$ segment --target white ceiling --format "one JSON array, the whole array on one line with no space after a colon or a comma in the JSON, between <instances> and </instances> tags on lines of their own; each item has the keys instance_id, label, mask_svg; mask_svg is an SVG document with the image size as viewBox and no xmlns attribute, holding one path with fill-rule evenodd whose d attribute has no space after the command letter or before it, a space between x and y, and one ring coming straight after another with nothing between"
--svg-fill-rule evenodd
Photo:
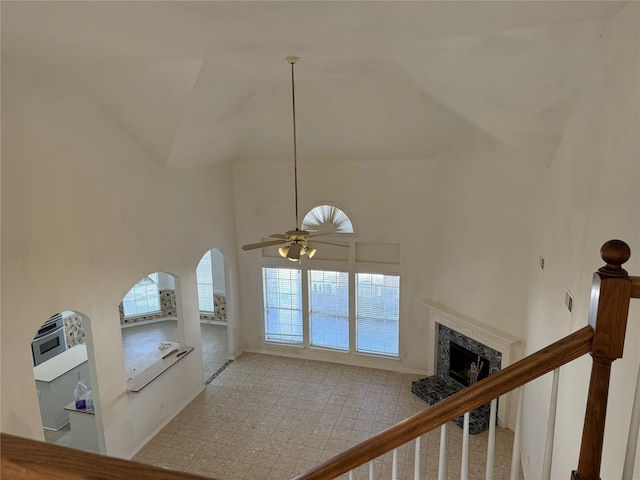
<instances>
[{"instance_id":1,"label":"white ceiling","mask_svg":"<svg viewBox=\"0 0 640 480\"><path fill-rule=\"evenodd\" d=\"M27 62L55 72L86 93L164 167L175 168L235 161L268 161L292 159L290 68L284 57L292 54L302 57L296 66L296 91L299 160L385 160L430 158L464 141L478 129L516 149L531 160L543 165L550 164L605 22L628 2L596 1L413 1L341 1L225 2L203 1L145 1L1 2L3 70L18 62Z\"/></svg>"}]
</instances>

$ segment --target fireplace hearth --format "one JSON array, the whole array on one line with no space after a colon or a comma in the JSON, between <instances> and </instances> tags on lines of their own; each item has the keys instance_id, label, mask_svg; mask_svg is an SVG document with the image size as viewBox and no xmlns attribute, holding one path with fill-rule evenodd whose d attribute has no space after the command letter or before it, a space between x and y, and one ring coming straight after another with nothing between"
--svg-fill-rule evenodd
<instances>
[{"instance_id":1,"label":"fireplace hearth","mask_svg":"<svg viewBox=\"0 0 640 480\"><path fill-rule=\"evenodd\" d=\"M411 391L431 406L501 369L502 353L444 325L437 324L437 355L436 374L413 382ZM481 433L489 427L489 421L490 405L486 404L470 412L470 425L469 430L471 434ZM453 421L459 426L463 427L463 416Z\"/></svg>"}]
</instances>

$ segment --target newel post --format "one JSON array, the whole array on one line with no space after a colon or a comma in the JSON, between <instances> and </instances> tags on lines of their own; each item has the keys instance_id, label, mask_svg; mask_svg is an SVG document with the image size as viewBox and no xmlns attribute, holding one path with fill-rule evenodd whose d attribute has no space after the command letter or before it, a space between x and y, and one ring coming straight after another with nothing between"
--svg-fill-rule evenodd
<instances>
[{"instance_id":1,"label":"newel post","mask_svg":"<svg viewBox=\"0 0 640 480\"><path fill-rule=\"evenodd\" d=\"M592 366L578 467L572 474L572 480L600 480L600 475L610 374L612 362L623 355L626 326L632 287L632 282L622 265L630 258L630 248L625 242L618 240L611 240L602 245L601 256L607 265L594 272L588 322L594 329L594 336L591 350Z\"/></svg>"}]
</instances>

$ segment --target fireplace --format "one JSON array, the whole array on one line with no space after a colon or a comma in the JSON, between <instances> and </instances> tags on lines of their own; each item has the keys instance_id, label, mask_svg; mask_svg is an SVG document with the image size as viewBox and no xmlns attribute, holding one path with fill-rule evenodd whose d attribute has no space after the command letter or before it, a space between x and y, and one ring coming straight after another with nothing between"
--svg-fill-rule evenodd
<instances>
[{"instance_id":1,"label":"fireplace","mask_svg":"<svg viewBox=\"0 0 640 480\"><path fill-rule=\"evenodd\" d=\"M440 376L443 380L453 388L469 386L470 372L472 362L478 367L482 362L482 372L479 372L476 380L480 380L502 369L502 353L485 344L447 326L437 323L436 360L436 375Z\"/></svg>"},{"instance_id":2,"label":"fireplace","mask_svg":"<svg viewBox=\"0 0 640 480\"><path fill-rule=\"evenodd\" d=\"M423 302L428 308L428 345L433 345L433 356L428 358L427 371L428 377L419 381L422 384L412 386L412 391L431 404L435 403L467 387L472 382L471 367L472 362L478 367L477 381L497 372L509 365L520 353L520 340L508 334L432 302ZM497 417L499 427L515 428L515 406L511 407L512 397L508 394L499 398ZM487 420L484 419L484 412L480 412L479 425L470 426L478 431L488 426L488 404L487 406ZM474 410L471 414L471 422L477 414ZM456 423L461 425L462 417Z\"/></svg>"},{"instance_id":3,"label":"fireplace","mask_svg":"<svg viewBox=\"0 0 640 480\"><path fill-rule=\"evenodd\" d=\"M438 323L437 360L436 374L413 382L411 391L431 405L433 405L446 398L500 370L502 359L501 353L484 344L446 326ZM470 433L475 434L480 433L488 428L489 424L490 405L486 404L472 411L470 415ZM462 427L464 418L460 417L453 421Z\"/></svg>"},{"instance_id":4,"label":"fireplace","mask_svg":"<svg viewBox=\"0 0 640 480\"><path fill-rule=\"evenodd\" d=\"M489 375L489 361L485 358L472 352L456 343L450 342L449 355L449 377L465 386L467 386L485 378Z\"/></svg>"}]
</instances>

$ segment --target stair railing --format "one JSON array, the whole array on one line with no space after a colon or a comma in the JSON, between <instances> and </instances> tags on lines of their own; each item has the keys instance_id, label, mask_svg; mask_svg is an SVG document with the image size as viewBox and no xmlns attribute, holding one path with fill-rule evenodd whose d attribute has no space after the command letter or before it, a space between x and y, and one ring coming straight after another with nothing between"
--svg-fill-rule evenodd
<instances>
[{"instance_id":1,"label":"stair railing","mask_svg":"<svg viewBox=\"0 0 640 480\"><path fill-rule=\"evenodd\" d=\"M630 298L640 298L640 277L630 277L621 265L630 258L630 250L627 244L619 240L612 240L602 245L601 256L606 264L594 274L588 325L494 374L387 429L295 477L294 480L330 480L347 473L352 480L355 469L369 463L369 479L374 479L374 460L392 451L392 480L397 479L397 448L414 440L416 444L414 479L419 480L420 437L441 426L439 479L444 478L446 424L464 414L464 426L461 467L461 479L466 480L468 473L468 420L470 411L491 402L491 410L486 479L492 479L493 444L496 398L520 388L512 457L511 480L517 479L519 470L519 447L523 392L524 385L549 372L554 371L543 471L544 478L550 478L559 368L587 353L591 353L593 360L581 448L577 470L571 472L571 480L599 480L611 363L622 356ZM631 479L638 441L638 426L640 422L640 400L636 398L632 415L623 479Z\"/></svg>"}]
</instances>

